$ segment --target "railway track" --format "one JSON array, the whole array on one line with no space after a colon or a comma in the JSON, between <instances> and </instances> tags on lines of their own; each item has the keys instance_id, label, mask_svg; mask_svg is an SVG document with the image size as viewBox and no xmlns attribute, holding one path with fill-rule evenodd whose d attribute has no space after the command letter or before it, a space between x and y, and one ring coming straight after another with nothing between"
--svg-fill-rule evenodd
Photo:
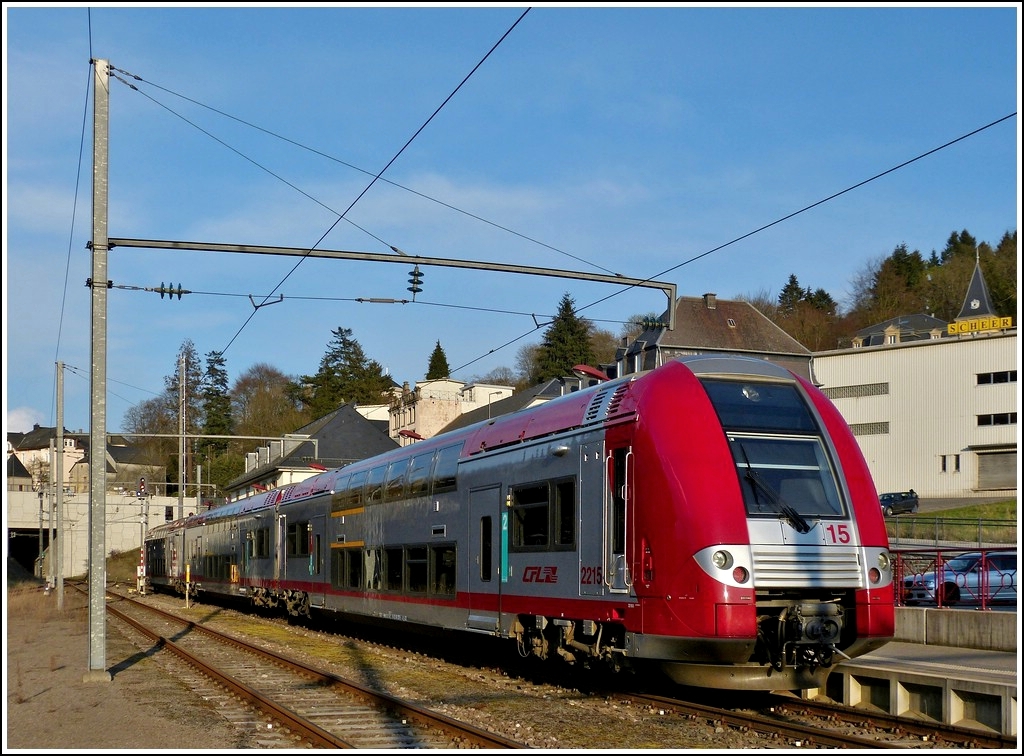
<instances>
[{"instance_id":1,"label":"railway track","mask_svg":"<svg viewBox=\"0 0 1024 756\"><path fill-rule=\"evenodd\" d=\"M757 704L738 702L736 696L709 697L688 702L671 691L666 695L651 695L595 688L566 681L560 685L577 695L564 697L550 692L551 678L518 673L511 664L503 677L489 683L497 687L488 698L488 710L498 701L517 701L514 714L504 714L505 722L514 716L527 723L529 706L542 709L547 717L542 728L533 723L532 747L571 747L578 735L570 730L573 724L557 713L556 700L569 697L576 720L595 723L612 709L636 722L613 747L624 747L638 738L648 747L694 746L690 732L713 732L702 737L710 747L900 749L1013 748L1016 742L1001 735L803 699L788 694L756 697ZM315 648L322 640L330 648L361 646L360 654L375 670L381 657L408 659L410 671L431 658L429 674L443 664L434 650L410 650L418 645L397 647L331 633L320 636L276 619L255 621L243 613L246 637L254 630L264 644L301 649L311 661L301 665L307 675L324 674L315 668L323 665ZM224 622L235 612L215 604L202 606L201 622ZM169 628L164 635L199 635L201 625L171 614L178 630ZM460 747L531 747L513 739L496 746L459 739ZM184 604L177 599L155 596L146 598L177 612ZM311 682L305 683L318 697L329 682ZM409 747L454 747L452 742L436 746L416 744ZM429 706L449 710L434 697ZM272 639L266 630L270 624L277 629ZM409 727L413 716L407 713L404 726ZM466 712L454 709L455 718ZM376 685L389 686L378 678ZM478 676L492 677L489 671ZM110 605L117 609L123 601Z\"/></svg>"},{"instance_id":2,"label":"railway track","mask_svg":"<svg viewBox=\"0 0 1024 756\"><path fill-rule=\"evenodd\" d=\"M266 723L258 740L261 747L300 747L379 749L418 748L424 749L479 748L495 749L526 748L523 744L480 729L288 657L216 631L157 608L117 595L106 607L109 614L130 627L140 638L139 645L150 652L168 651L189 669L176 671L187 678L187 684L222 711L227 718L251 729L256 717Z\"/></svg>"},{"instance_id":3,"label":"railway track","mask_svg":"<svg viewBox=\"0 0 1024 756\"><path fill-rule=\"evenodd\" d=\"M722 726L753 733L778 743L798 747L852 748L863 749L924 748L950 749L955 748L1016 748L1016 740L1002 735L931 722L917 721L884 713L868 712L839 705L796 698L789 694L771 694L767 696L768 705L757 711L711 706L677 698L644 694L626 694L635 704L672 712L692 720L702 720Z\"/></svg>"}]
</instances>

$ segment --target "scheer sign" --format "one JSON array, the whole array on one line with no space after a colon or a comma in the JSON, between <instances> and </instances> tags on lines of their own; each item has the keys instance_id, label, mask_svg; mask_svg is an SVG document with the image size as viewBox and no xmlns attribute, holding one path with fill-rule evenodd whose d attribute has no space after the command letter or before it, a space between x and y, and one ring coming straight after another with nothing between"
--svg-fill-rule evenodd
<instances>
[{"instance_id":1,"label":"scheer sign","mask_svg":"<svg viewBox=\"0 0 1024 756\"><path fill-rule=\"evenodd\" d=\"M553 566L528 566L523 569L523 583L548 583L553 584L557 583L557 567Z\"/></svg>"}]
</instances>

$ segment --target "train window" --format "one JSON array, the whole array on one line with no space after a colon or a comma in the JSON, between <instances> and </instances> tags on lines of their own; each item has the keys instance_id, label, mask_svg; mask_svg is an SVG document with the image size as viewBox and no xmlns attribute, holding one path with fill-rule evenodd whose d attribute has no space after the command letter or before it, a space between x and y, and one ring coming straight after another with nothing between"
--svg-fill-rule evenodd
<instances>
[{"instance_id":1,"label":"train window","mask_svg":"<svg viewBox=\"0 0 1024 756\"><path fill-rule=\"evenodd\" d=\"M571 479L553 482L554 500L554 542L556 548L570 549L575 547L576 504L575 499L575 481Z\"/></svg>"},{"instance_id":2,"label":"train window","mask_svg":"<svg viewBox=\"0 0 1024 756\"><path fill-rule=\"evenodd\" d=\"M309 556L308 522L304 521L302 522L290 522L287 527L286 542L286 556L290 557L305 556Z\"/></svg>"},{"instance_id":3,"label":"train window","mask_svg":"<svg viewBox=\"0 0 1024 756\"><path fill-rule=\"evenodd\" d=\"M523 550L536 550L548 548L549 542L549 495L547 482L511 488L512 506L512 546Z\"/></svg>"},{"instance_id":4,"label":"train window","mask_svg":"<svg viewBox=\"0 0 1024 756\"><path fill-rule=\"evenodd\" d=\"M347 552L337 548L331 548L331 560L330 583L332 588L337 588L346 587L345 581L347 561Z\"/></svg>"},{"instance_id":5,"label":"train window","mask_svg":"<svg viewBox=\"0 0 1024 756\"><path fill-rule=\"evenodd\" d=\"M351 492L348 487L350 475L339 476L334 485L334 493L331 498L332 512L337 512L351 507Z\"/></svg>"},{"instance_id":6,"label":"train window","mask_svg":"<svg viewBox=\"0 0 1024 756\"><path fill-rule=\"evenodd\" d=\"M407 477L408 479L408 495L412 497L429 494L429 482L430 470L434 456L434 452L432 451L416 455L412 458Z\"/></svg>"},{"instance_id":7,"label":"train window","mask_svg":"<svg viewBox=\"0 0 1024 756\"><path fill-rule=\"evenodd\" d=\"M401 591L403 587L403 563L404 549L400 548L389 548L384 550L384 569L385 581L384 586L385 590L396 591Z\"/></svg>"},{"instance_id":8,"label":"train window","mask_svg":"<svg viewBox=\"0 0 1024 756\"><path fill-rule=\"evenodd\" d=\"M432 476L433 483L431 491L435 494L456 490L458 460L461 453L462 443L443 448L438 451Z\"/></svg>"},{"instance_id":9,"label":"train window","mask_svg":"<svg viewBox=\"0 0 1024 756\"><path fill-rule=\"evenodd\" d=\"M408 469L410 461L409 459L401 459L393 462L389 465L384 486L383 501L394 501L402 499L405 494L406 473Z\"/></svg>"},{"instance_id":10,"label":"train window","mask_svg":"<svg viewBox=\"0 0 1024 756\"><path fill-rule=\"evenodd\" d=\"M723 427L727 430L749 430L803 432L815 432L817 428L807 406L795 386L787 384L761 383L704 379L702 383L709 396Z\"/></svg>"},{"instance_id":11,"label":"train window","mask_svg":"<svg viewBox=\"0 0 1024 756\"><path fill-rule=\"evenodd\" d=\"M382 565L383 555L380 549L369 549L364 552L364 566L363 573L365 580L366 589L374 591L380 590L382 585Z\"/></svg>"},{"instance_id":12,"label":"train window","mask_svg":"<svg viewBox=\"0 0 1024 756\"><path fill-rule=\"evenodd\" d=\"M362 554L357 551L351 550L345 550L345 572L344 587L352 589L358 589L362 583L362 573L363 563Z\"/></svg>"},{"instance_id":13,"label":"train window","mask_svg":"<svg viewBox=\"0 0 1024 756\"><path fill-rule=\"evenodd\" d=\"M383 485L387 469L386 465L381 465L370 470L367 475L366 483L364 489L364 505L369 506L381 503L383 499Z\"/></svg>"},{"instance_id":14,"label":"train window","mask_svg":"<svg viewBox=\"0 0 1024 756\"><path fill-rule=\"evenodd\" d=\"M426 593L428 588L428 550L426 546L411 546L406 549L406 571L407 581L406 586L408 591L414 593Z\"/></svg>"},{"instance_id":15,"label":"train window","mask_svg":"<svg viewBox=\"0 0 1024 756\"><path fill-rule=\"evenodd\" d=\"M270 531L268 527L255 529L252 534L253 540L252 556L256 558L268 558L270 554Z\"/></svg>"},{"instance_id":16,"label":"train window","mask_svg":"<svg viewBox=\"0 0 1024 756\"><path fill-rule=\"evenodd\" d=\"M821 442L816 438L730 434L729 438L748 513L781 516L794 512L800 516L839 516L843 511L834 475Z\"/></svg>"},{"instance_id":17,"label":"train window","mask_svg":"<svg viewBox=\"0 0 1024 756\"><path fill-rule=\"evenodd\" d=\"M480 519L480 556L479 560L480 568L480 580L483 582L490 582L492 578L492 518L488 516Z\"/></svg>"},{"instance_id":18,"label":"train window","mask_svg":"<svg viewBox=\"0 0 1024 756\"><path fill-rule=\"evenodd\" d=\"M431 547L431 593L454 596L456 592L456 552L455 545L436 545Z\"/></svg>"},{"instance_id":19,"label":"train window","mask_svg":"<svg viewBox=\"0 0 1024 756\"><path fill-rule=\"evenodd\" d=\"M363 494L367 473L365 470L360 472L353 473L348 484L348 495L346 501L346 507L355 508L360 506L364 503Z\"/></svg>"}]
</instances>

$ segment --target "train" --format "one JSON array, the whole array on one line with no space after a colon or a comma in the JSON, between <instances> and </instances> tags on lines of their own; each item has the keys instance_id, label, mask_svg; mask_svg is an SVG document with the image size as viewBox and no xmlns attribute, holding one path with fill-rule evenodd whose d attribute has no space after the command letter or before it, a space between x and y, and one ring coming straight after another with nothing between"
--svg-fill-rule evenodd
<instances>
[{"instance_id":1,"label":"train","mask_svg":"<svg viewBox=\"0 0 1024 756\"><path fill-rule=\"evenodd\" d=\"M675 358L653 369L604 380L540 404L436 435L308 478L154 527L145 534L144 588L192 596L215 594L301 617L328 614L422 632L429 630L495 636L521 655L613 670L658 670L679 685L723 689L798 691L822 687L834 664L872 651L892 640L895 624L893 562L873 479L852 432L834 405L811 381L779 365L755 357L705 354Z\"/></svg>"}]
</instances>

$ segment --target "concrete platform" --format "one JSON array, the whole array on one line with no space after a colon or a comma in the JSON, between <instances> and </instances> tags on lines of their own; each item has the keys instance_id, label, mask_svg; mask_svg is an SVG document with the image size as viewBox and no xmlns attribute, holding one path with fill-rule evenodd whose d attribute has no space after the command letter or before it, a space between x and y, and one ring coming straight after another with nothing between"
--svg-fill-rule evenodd
<instances>
[{"instance_id":1,"label":"concrete platform","mask_svg":"<svg viewBox=\"0 0 1024 756\"><path fill-rule=\"evenodd\" d=\"M1005 652L954 648L910 643L893 642L873 653L837 665L827 679L825 696L846 705L877 709L888 713L988 731L1014 737L1018 735L1017 683L1020 665L1018 655ZM812 699L821 691L807 693Z\"/></svg>"}]
</instances>

